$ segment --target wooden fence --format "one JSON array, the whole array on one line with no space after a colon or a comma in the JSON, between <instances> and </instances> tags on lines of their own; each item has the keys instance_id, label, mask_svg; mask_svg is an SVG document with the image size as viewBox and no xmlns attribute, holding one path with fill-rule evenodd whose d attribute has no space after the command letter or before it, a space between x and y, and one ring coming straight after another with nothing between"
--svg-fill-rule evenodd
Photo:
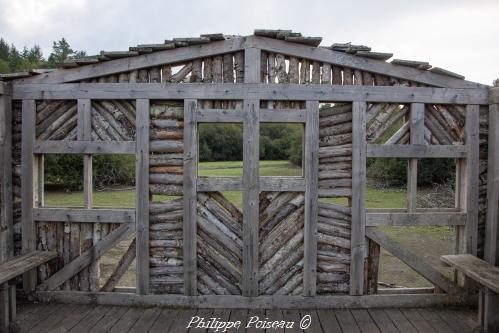
<instances>
[{"instance_id":1,"label":"wooden fence","mask_svg":"<svg viewBox=\"0 0 499 333\"><path fill-rule=\"evenodd\" d=\"M458 253L490 254L497 238L484 236L486 205L490 220L497 219L497 184L486 179L497 179L495 157L497 90L430 73L418 74L408 67L401 70L372 61L350 62L322 50L254 36L193 47L188 51L170 50L44 74L1 86L2 180L2 231L2 258L13 255L16 243L22 239L21 251L40 249L58 251L58 259L23 277L25 292L40 300L56 300L89 303L186 305L204 307L253 307L408 306L467 301L462 289L463 277L453 281L377 228L384 226L455 226ZM198 125L202 123L240 123L244 128L243 177L198 177ZM302 177L261 177L258 165L261 122L304 124L304 173ZM132 154L136 156L136 204L134 209L102 209L92 207L92 156L96 154ZM84 206L80 208L48 208L43 203L43 156L47 154L79 154L84 156ZM366 210L366 158L396 157L408 160L407 209ZM448 209L421 209L416 204L418 158L456 158L456 207ZM380 246L386 249L436 286L435 293L424 295L377 294ZM120 241L133 238L108 280L100 281L99 259ZM134 259L136 263L136 287L131 289L118 288L118 282ZM225 197L222 191L241 191L244 197L242 211ZM334 197L337 203L322 201Z\"/></svg>"}]
</instances>

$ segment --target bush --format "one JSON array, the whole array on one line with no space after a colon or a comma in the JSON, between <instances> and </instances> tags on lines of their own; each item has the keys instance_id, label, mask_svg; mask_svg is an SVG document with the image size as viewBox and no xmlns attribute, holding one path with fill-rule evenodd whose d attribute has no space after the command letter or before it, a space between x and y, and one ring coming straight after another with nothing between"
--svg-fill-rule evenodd
<instances>
[{"instance_id":1,"label":"bush","mask_svg":"<svg viewBox=\"0 0 499 333\"><path fill-rule=\"evenodd\" d=\"M47 187L73 191L83 189L83 155L53 155L51 154L44 157L45 161L44 165L45 169L45 183ZM95 187L100 187L122 185L134 185L135 181L135 156L129 155L94 155L93 160L93 179Z\"/></svg>"}]
</instances>

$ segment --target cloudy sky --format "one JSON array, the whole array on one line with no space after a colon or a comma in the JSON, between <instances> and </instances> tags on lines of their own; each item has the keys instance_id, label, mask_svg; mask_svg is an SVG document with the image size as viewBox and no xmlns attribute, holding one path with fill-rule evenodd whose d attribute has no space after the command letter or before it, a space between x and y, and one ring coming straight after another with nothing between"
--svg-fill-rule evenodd
<instances>
[{"instance_id":1,"label":"cloudy sky","mask_svg":"<svg viewBox=\"0 0 499 333\"><path fill-rule=\"evenodd\" d=\"M47 57L50 51L52 41L64 36L74 49L86 50L88 54L94 54L104 49L110 51L127 49L132 45L148 43L158 43L170 38L196 36L202 33L251 34L255 28L290 29L311 36L323 36L323 46L336 42L352 42L371 46L374 51L395 53L395 58L429 61L433 65L463 74L467 79L487 84L499 76L499 0L433 0L403 1L389 0L367 1L341 0L253 0L249 1L231 0L165 0L42 0L0 0L0 36L19 47L39 44Z\"/></svg>"}]
</instances>

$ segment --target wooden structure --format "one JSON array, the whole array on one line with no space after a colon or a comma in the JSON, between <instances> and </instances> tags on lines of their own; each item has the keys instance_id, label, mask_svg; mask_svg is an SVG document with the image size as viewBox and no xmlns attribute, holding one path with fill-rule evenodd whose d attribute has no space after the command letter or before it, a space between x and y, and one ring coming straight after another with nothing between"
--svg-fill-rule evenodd
<instances>
[{"instance_id":1,"label":"wooden structure","mask_svg":"<svg viewBox=\"0 0 499 333\"><path fill-rule=\"evenodd\" d=\"M198 38L180 38L160 44L136 46L125 52L103 52L97 56L69 61L62 70L4 75L0 90L2 261L16 253L37 250L58 251L58 261L27 273L23 279L24 289L33 299L106 304L154 304L220 308L248 307L321 308L335 307L412 306L468 302L463 276L450 280L381 231L380 226L442 225L456 227L457 253L470 253L497 265L499 162L497 157L499 89L464 80L460 75L416 61L400 60L386 61L392 54L373 52L368 47L348 44L319 47L320 39L282 30L257 30L253 36L204 35ZM242 177L199 177L197 171L197 124L222 122L241 123L244 129L244 168ZM297 123L304 125L304 177L260 177L258 167L260 122ZM136 158L136 186L137 200L135 209L92 209L92 154L134 154ZM79 209L43 207L43 155L54 154L83 154L85 206ZM408 159L407 209L392 210L366 210L365 205L366 162L367 158L399 157ZM417 165L420 158L452 158L457 160L456 206L449 209L421 209L416 207ZM380 245L396 256L438 287L430 294L377 294L377 280ZM118 242L131 236L136 237L108 280L101 284L97 260ZM115 286L134 258L137 264L136 288L124 290ZM241 211L220 193L227 190L242 191L244 205ZM322 198L346 198L346 205L326 203ZM177 197L166 201L156 200L158 194Z\"/></svg>"}]
</instances>

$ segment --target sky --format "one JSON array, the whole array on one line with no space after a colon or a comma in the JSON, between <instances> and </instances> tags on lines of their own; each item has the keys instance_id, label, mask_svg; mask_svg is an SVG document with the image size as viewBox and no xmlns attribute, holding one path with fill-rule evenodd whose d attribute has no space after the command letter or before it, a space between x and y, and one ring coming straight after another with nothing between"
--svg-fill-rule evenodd
<instances>
[{"instance_id":1,"label":"sky","mask_svg":"<svg viewBox=\"0 0 499 333\"><path fill-rule=\"evenodd\" d=\"M322 45L328 46L336 42L349 42L371 46L373 51L394 53L394 58L427 61L435 67L440 67L465 75L466 79L490 85L499 75L499 0L420 0L416 1L390 0L365 1L307 0L253 0L249 1L235 0L141 0L0 0L0 36L18 47L40 45L46 58L50 52L52 41L65 37L75 50L84 50L90 55L105 50L110 51L127 50L129 46L151 43L161 43L168 38L197 36L203 33L221 33L233 35L250 35L255 28L278 29L290 29L308 36L323 36Z\"/></svg>"}]
</instances>

